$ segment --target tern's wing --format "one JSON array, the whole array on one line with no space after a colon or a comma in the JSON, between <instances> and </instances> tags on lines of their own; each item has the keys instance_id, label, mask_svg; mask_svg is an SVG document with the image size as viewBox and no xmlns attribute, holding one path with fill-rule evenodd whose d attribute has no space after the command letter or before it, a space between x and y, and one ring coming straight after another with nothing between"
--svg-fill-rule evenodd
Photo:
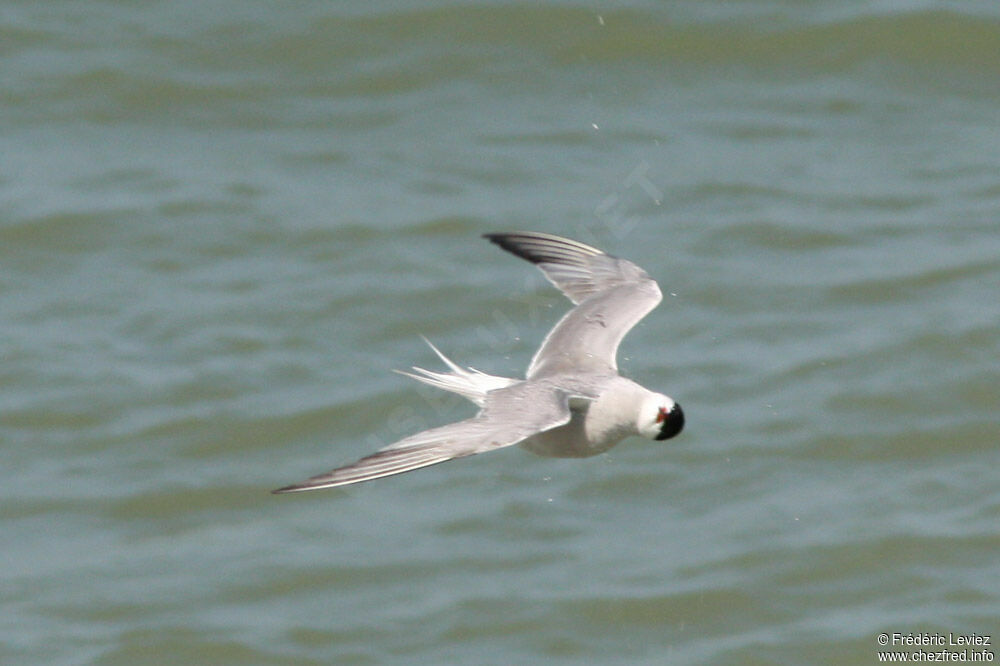
<instances>
[{"instance_id":1,"label":"tern's wing","mask_svg":"<svg viewBox=\"0 0 1000 666\"><path fill-rule=\"evenodd\" d=\"M566 294L577 306L565 315L550 332L532 360L527 373L529 379L562 372L601 371L617 371L616 356L617 348L627 332L660 302L662 295L655 281L643 270L632 262L609 255L588 245L553 235L535 232L513 232L484 235L490 240L506 250L537 265L551 282Z\"/></svg>"},{"instance_id":2,"label":"tern's wing","mask_svg":"<svg viewBox=\"0 0 1000 666\"><path fill-rule=\"evenodd\" d=\"M459 458L516 444L533 435L567 423L571 417L568 393L542 384L521 382L510 387L493 391L488 394L485 407L473 418L422 432L406 438L359 460L354 463L308 479L301 483L284 487L272 492L279 493L296 492L341 486L393 475Z\"/></svg>"}]
</instances>

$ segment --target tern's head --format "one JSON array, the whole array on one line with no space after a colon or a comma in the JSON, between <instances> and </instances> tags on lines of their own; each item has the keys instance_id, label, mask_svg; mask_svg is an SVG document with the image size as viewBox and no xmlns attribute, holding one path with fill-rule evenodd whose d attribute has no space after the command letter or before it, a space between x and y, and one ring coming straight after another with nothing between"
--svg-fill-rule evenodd
<instances>
[{"instance_id":1,"label":"tern's head","mask_svg":"<svg viewBox=\"0 0 1000 666\"><path fill-rule=\"evenodd\" d=\"M685 421L684 414L679 404L669 397L661 394L651 394L644 399L639 412L638 429L640 435L658 441L672 438L682 431Z\"/></svg>"}]
</instances>

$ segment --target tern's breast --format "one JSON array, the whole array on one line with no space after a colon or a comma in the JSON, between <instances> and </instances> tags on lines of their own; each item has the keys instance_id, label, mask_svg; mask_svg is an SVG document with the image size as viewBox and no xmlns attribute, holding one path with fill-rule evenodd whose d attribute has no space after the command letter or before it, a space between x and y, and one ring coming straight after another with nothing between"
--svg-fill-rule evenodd
<instances>
[{"instance_id":1,"label":"tern's breast","mask_svg":"<svg viewBox=\"0 0 1000 666\"><path fill-rule=\"evenodd\" d=\"M521 442L520 446L538 455L547 457L578 458L593 456L602 453L616 444L621 440L593 439L587 436L586 411L574 411L570 422L564 425L533 436Z\"/></svg>"}]
</instances>

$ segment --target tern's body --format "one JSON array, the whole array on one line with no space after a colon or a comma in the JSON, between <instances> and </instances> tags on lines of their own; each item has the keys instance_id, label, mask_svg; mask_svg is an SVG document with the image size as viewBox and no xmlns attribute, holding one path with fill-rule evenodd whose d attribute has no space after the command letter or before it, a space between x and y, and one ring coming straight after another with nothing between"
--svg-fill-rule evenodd
<instances>
[{"instance_id":1,"label":"tern's body","mask_svg":"<svg viewBox=\"0 0 1000 666\"><path fill-rule=\"evenodd\" d=\"M557 375L546 380L567 390L575 388L581 393L586 390L596 397L592 399L569 399L570 419L568 423L536 434L521 442L520 446L538 455L549 457L587 457L603 453L627 437L640 434L636 426L639 406L650 391L622 376L594 374L581 376ZM517 384L506 390L516 390Z\"/></svg>"},{"instance_id":2,"label":"tern's body","mask_svg":"<svg viewBox=\"0 0 1000 666\"><path fill-rule=\"evenodd\" d=\"M443 374L414 367L414 373L402 373L433 386L463 395L481 408L477 415L469 419L412 435L355 462L274 492L292 492L340 486L393 475L450 460L517 444L536 454L553 457L585 457L602 453L630 435L639 435L658 440L671 438L682 430L685 418L678 404L669 397L649 390L618 374L615 358L619 342L632 327L660 302L662 296L656 283L638 266L578 242L538 232L517 232L485 236L500 247L535 264L576 305L552 329L536 353L523 380L489 375L473 369L461 368L430 345L451 371Z\"/></svg>"}]
</instances>

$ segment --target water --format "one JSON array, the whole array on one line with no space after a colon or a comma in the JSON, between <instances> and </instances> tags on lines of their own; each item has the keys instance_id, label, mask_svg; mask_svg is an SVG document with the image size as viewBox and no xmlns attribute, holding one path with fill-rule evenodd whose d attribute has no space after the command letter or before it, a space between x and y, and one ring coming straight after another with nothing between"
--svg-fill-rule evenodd
<instances>
[{"instance_id":1,"label":"water","mask_svg":"<svg viewBox=\"0 0 1000 666\"><path fill-rule=\"evenodd\" d=\"M3 597L0 661L19 664L876 663L880 632L1000 634L998 353L1000 349L1000 59L1000 17L993 3L758 2L589 4L319 3L8 3L0 31L0 234L2 362L0 412ZM278 497L267 491L356 458L407 433L467 416L471 408L389 372L413 364L437 367L420 333L463 362L496 374L518 374L566 304L532 268L479 239L481 232L535 228L579 238L636 261L660 281L666 300L624 341L621 364L625 374L682 402L689 428L665 446L634 439L593 460L546 460L512 449L341 491Z\"/></svg>"}]
</instances>

